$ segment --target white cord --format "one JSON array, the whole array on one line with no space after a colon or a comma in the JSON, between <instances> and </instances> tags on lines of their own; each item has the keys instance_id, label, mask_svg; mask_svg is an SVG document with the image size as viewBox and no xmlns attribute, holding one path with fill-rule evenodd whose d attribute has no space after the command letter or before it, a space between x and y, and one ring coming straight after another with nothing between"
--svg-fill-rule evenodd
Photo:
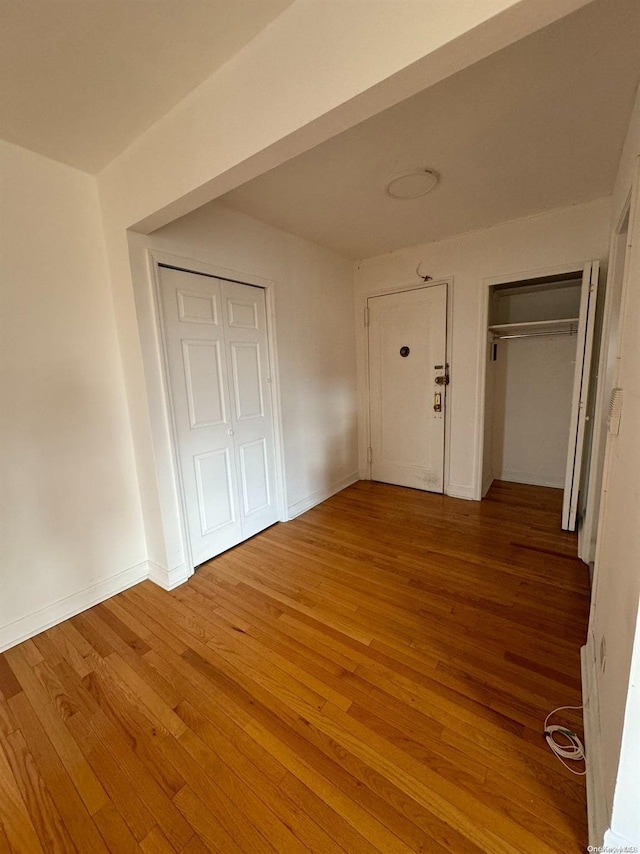
<instances>
[{"instance_id":1,"label":"white cord","mask_svg":"<svg viewBox=\"0 0 640 854\"><path fill-rule=\"evenodd\" d=\"M551 716L560 711L568 709L577 710L582 709L582 706L564 706L555 709L546 716L544 724L544 735L548 745L552 751L560 760L565 767L574 774L582 776L586 774L586 768L581 771L576 771L568 765L565 759L576 761L585 760L585 754L583 745L577 734L565 727L554 725L549 726L548 722ZM566 739L565 743L557 741L555 735L556 733Z\"/></svg>"}]
</instances>

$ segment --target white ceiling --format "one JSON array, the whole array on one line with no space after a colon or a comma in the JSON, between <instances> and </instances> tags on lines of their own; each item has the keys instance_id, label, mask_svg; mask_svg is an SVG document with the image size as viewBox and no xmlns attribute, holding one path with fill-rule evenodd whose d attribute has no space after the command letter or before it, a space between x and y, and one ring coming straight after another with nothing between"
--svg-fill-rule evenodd
<instances>
[{"instance_id":1,"label":"white ceiling","mask_svg":"<svg viewBox=\"0 0 640 854\"><path fill-rule=\"evenodd\" d=\"M271 22L293 0L0 0L0 137L89 172L98 171Z\"/></svg>"},{"instance_id":2,"label":"white ceiling","mask_svg":"<svg viewBox=\"0 0 640 854\"><path fill-rule=\"evenodd\" d=\"M222 197L227 204L265 222L334 249L348 257L359 258L484 227L507 220L608 195L612 187L640 73L640 2L636 0L598 0L594 3L281 166ZM384 194L385 177L415 165L429 167L441 173L441 184L429 195L412 201L393 201Z\"/></svg>"}]
</instances>

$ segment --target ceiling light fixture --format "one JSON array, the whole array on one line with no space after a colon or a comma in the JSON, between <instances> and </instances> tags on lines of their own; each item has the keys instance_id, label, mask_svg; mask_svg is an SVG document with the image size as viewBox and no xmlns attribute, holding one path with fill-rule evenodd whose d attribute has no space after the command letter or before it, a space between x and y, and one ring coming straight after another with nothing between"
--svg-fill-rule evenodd
<instances>
[{"instance_id":1,"label":"ceiling light fixture","mask_svg":"<svg viewBox=\"0 0 640 854\"><path fill-rule=\"evenodd\" d=\"M430 169L419 167L402 171L388 178L385 184L385 193L392 199L414 199L425 195L431 191L437 186L439 179L438 173Z\"/></svg>"}]
</instances>

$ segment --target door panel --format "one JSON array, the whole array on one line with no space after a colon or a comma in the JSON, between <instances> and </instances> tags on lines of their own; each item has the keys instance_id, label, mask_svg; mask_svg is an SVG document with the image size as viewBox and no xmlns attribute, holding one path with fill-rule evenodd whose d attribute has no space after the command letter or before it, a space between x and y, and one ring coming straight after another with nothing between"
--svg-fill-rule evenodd
<instances>
[{"instance_id":1,"label":"door panel","mask_svg":"<svg viewBox=\"0 0 640 854\"><path fill-rule=\"evenodd\" d=\"M235 343L231 345L231 351L236 412L237 419L242 420L264 416L262 381L259 348L257 343Z\"/></svg>"},{"instance_id":2,"label":"door panel","mask_svg":"<svg viewBox=\"0 0 640 854\"><path fill-rule=\"evenodd\" d=\"M446 385L436 385L436 378L446 374L446 323L447 285L439 285L369 299L369 364L371 443L371 475L372 479L442 493L444 480L444 416L446 400ZM434 411L436 394L440 394L440 411Z\"/></svg>"},{"instance_id":3,"label":"door panel","mask_svg":"<svg viewBox=\"0 0 640 854\"><path fill-rule=\"evenodd\" d=\"M189 537L194 564L198 565L276 521L274 443L268 370L267 330L264 291L260 288L222 281L208 276L160 267L160 291L170 387Z\"/></svg>"},{"instance_id":4,"label":"door panel","mask_svg":"<svg viewBox=\"0 0 640 854\"><path fill-rule=\"evenodd\" d=\"M200 294L181 290L177 291L179 321L210 324L217 325L218 308L217 308L218 296L214 294Z\"/></svg>"},{"instance_id":5,"label":"door panel","mask_svg":"<svg viewBox=\"0 0 640 854\"><path fill-rule=\"evenodd\" d=\"M206 536L235 521L234 514L233 488L229 448L225 448L194 456L198 503L202 535Z\"/></svg>"},{"instance_id":6,"label":"door panel","mask_svg":"<svg viewBox=\"0 0 640 854\"><path fill-rule=\"evenodd\" d=\"M563 497L562 526L564 530L575 531L577 523L577 513L582 465L585 448L585 430L593 348L599 275L599 261L586 264L583 275L575 370L567 464Z\"/></svg>"},{"instance_id":7,"label":"door panel","mask_svg":"<svg viewBox=\"0 0 640 854\"><path fill-rule=\"evenodd\" d=\"M242 491L244 514L248 516L267 507L270 501L266 444L264 439L259 439L239 446Z\"/></svg>"},{"instance_id":8,"label":"door panel","mask_svg":"<svg viewBox=\"0 0 640 854\"><path fill-rule=\"evenodd\" d=\"M258 320L256 307L255 303L238 299L234 299L230 297L227 302L228 310L228 325L232 328L237 328L258 329Z\"/></svg>"},{"instance_id":9,"label":"door panel","mask_svg":"<svg viewBox=\"0 0 640 854\"><path fill-rule=\"evenodd\" d=\"M220 345L220 341L182 340L182 350L185 381L191 428L211 426L226 422Z\"/></svg>"},{"instance_id":10,"label":"door panel","mask_svg":"<svg viewBox=\"0 0 640 854\"><path fill-rule=\"evenodd\" d=\"M277 521L277 508L275 498L275 470L274 441L267 341L265 296L263 289L225 281L221 285L227 357L229 365L235 441L238 453L240 513L244 536L248 537Z\"/></svg>"}]
</instances>

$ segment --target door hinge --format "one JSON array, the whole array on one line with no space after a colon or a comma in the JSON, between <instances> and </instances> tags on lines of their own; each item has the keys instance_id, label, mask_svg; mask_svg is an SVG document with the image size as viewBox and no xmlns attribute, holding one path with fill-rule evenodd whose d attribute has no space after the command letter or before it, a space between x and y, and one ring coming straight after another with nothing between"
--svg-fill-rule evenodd
<instances>
[{"instance_id":1,"label":"door hinge","mask_svg":"<svg viewBox=\"0 0 640 854\"><path fill-rule=\"evenodd\" d=\"M616 387L611 390L611 395L609 405L608 427L610 435L619 436L622 404L622 388Z\"/></svg>"},{"instance_id":2,"label":"door hinge","mask_svg":"<svg viewBox=\"0 0 640 854\"><path fill-rule=\"evenodd\" d=\"M370 319L369 308L365 306L364 313L364 326L367 327L370 325Z\"/></svg>"},{"instance_id":3,"label":"door hinge","mask_svg":"<svg viewBox=\"0 0 640 854\"><path fill-rule=\"evenodd\" d=\"M373 458L372 448L370 446L367 450L367 460L369 464L372 464Z\"/></svg>"}]
</instances>

